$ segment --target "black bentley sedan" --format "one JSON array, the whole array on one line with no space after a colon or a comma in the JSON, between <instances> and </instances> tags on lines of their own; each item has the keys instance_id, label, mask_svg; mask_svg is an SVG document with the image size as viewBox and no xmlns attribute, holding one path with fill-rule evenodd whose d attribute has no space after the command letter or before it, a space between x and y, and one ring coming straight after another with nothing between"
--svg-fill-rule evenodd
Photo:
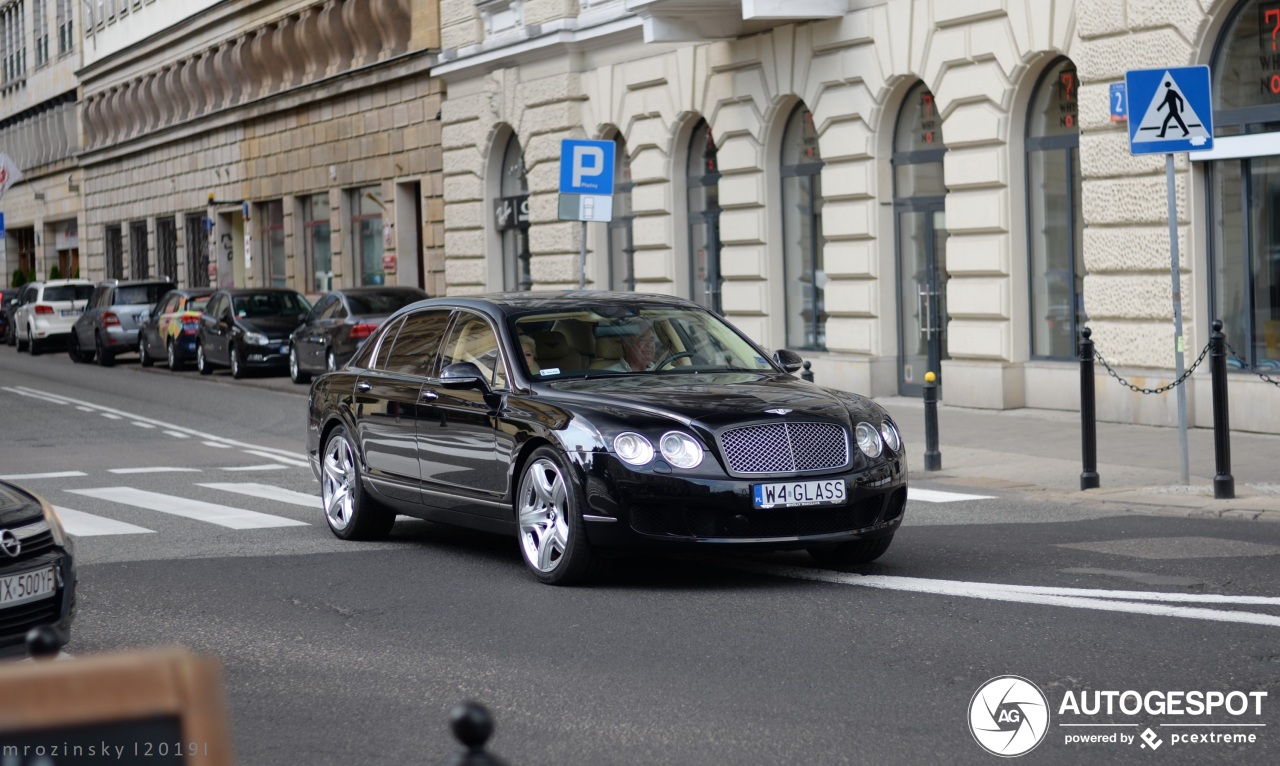
<instances>
[{"instance_id":1,"label":"black bentley sedan","mask_svg":"<svg viewBox=\"0 0 1280 766\"><path fill-rule=\"evenodd\" d=\"M425 291L410 287L359 287L333 290L318 300L302 323L290 336L289 365L290 377L297 384L307 383L314 372L333 371L347 363L359 347L389 315L411 303L429 298Z\"/></svg>"},{"instance_id":2,"label":"black bentley sedan","mask_svg":"<svg viewBox=\"0 0 1280 766\"><path fill-rule=\"evenodd\" d=\"M219 290L210 297L200 320L195 349L197 369L203 375L211 374L215 366L229 367L233 378L243 378L251 368L284 370L288 363L290 334L303 320L310 309L310 304L303 295L294 290L281 288L240 288Z\"/></svg>"},{"instance_id":3,"label":"black bentley sedan","mask_svg":"<svg viewBox=\"0 0 1280 766\"><path fill-rule=\"evenodd\" d=\"M0 481L0 658L26 654L25 638L30 629L40 626L51 627L58 646L68 643L75 607L76 575L74 565L74 546L52 507L40 497L6 481Z\"/></svg>"},{"instance_id":4,"label":"black bentley sedan","mask_svg":"<svg viewBox=\"0 0 1280 766\"><path fill-rule=\"evenodd\" d=\"M589 579L597 570L600 550L643 547L805 549L826 564L871 562L886 551L904 515L907 467L900 432L885 410L866 397L820 387L794 377L802 359L790 350L767 354L721 318L686 300L629 292L516 293L422 301L392 315L344 369L317 377L310 390L307 452L322 486L323 511L332 532L342 539L385 537L398 514L515 535L526 566L543 583L566 584Z\"/></svg>"}]
</instances>

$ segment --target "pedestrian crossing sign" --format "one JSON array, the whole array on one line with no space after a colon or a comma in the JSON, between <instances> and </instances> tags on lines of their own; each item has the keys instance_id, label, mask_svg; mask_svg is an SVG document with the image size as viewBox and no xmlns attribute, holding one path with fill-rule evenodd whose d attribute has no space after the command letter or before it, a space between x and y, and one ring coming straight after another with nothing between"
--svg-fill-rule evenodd
<instances>
[{"instance_id":1,"label":"pedestrian crossing sign","mask_svg":"<svg viewBox=\"0 0 1280 766\"><path fill-rule=\"evenodd\" d=\"M1213 148L1212 105L1209 68L1205 66L1132 70L1126 73L1126 89L1130 108L1129 123L1130 148L1133 155L1201 151Z\"/></svg>"}]
</instances>

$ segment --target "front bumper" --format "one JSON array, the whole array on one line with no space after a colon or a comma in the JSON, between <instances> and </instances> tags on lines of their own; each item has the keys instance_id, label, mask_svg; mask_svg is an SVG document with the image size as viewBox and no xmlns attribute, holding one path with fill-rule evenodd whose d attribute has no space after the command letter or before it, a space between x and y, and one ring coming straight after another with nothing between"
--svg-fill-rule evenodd
<instances>
[{"instance_id":1,"label":"front bumper","mask_svg":"<svg viewBox=\"0 0 1280 766\"><path fill-rule=\"evenodd\" d=\"M60 646L69 643L76 605L76 575L73 556L64 550L55 549L47 554L6 567L0 573L5 576L36 569L54 562L58 569L59 586L53 597L25 603L0 610L0 657L26 656L25 638L28 631L37 626L46 625L52 628Z\"/></svg>"},{"instance_id":2,"label":"front bumper","mask_svg":"<svg viewBox=\"0 0 1280 766\"><path fill-rule=\"evenodd\" d=\"M255 345L245 345L241 352L241 361L246 367L259 368L288 368L288 350L289 344L288 339L273 341L268 345L263 346Z\"/></svg>"},{"instance_id":3,"label":"front bumper","mask_svg":"<svg viewBox=\"0 0 1280 766\"><path fill-rule=\"evenodd\" d=\"M115 352L130 352L137 351L139 346L139 334L136 328L127 330L117 326L106 326L105 341L109 349Z\"/></svg>"},{"instance_id":4,"label":"front bumper","mask_svg":"<svg viewBox=\"0 0 1280 766\"><path fill-rule=\"evenodd\" d=\"M745 479L683 475L677 468L663 474L648 467L638 470L609 455L595 454L586 465L586 529L592 544L602 547L694 547L724 545L739 548L789 549L893 534L902 521L906 503L906 469L903 457L892 458L864 469L828 475L779 478ZM753 505L753 484L820 479L845 481L847 499L844 504L758 509Z\"/></svg>"}]
</instances>

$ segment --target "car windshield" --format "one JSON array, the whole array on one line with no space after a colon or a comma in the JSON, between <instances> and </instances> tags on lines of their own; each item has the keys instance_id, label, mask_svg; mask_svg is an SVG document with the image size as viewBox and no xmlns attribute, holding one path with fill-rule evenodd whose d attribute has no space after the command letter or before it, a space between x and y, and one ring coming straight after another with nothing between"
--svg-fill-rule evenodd
<instances>
[{"instance_id":1,"label":"car windshield","mask_svg":"<svg viewBox=\"0 0 1280 766\"><path fill-rule=\"evenodd\" d=\"M300 294L289 292L269 292L265 293L239 295L234 297L233 304L236 316L243 318L256 318L298 315L306 312L311 308Z\"/></svg>"},{"instance_id":2,"label":"car windshield","mask_svg":"<svg viewBox=\"0 0 1280 766\"><path fill-rule=\"evenodd\" d=\"M123 286L118 288L114 305L148 305L156 303L166 293L175 288L175 285L166 283Z\"/></svg>"},{"instance_id":3,"label":"car windshield","mask_svg":"<svg viewBox=\"0 0 1280 766\"><path fill-rule=\"evenodd\" d=\"M91 296L94 289L92 285L60 285L62 286L47 287L44 292L44 296L43 300L51 302L58 301L75 301L88 300Z\"/></svg>"},{"instance_id":4,"label":"car windshield","mask_svg":"<svg viewBox=\"0 0 1280 766\"><path fill-rule=\"evenodd\" d=\"M347 300L352 313L358 315L379 315L392 313L407 305L422 299L423 295L408 291L388 291L368 293L347 294Z\"/></svg>"},{"instance_id":5,"label":"car windshield","mask_svg":"<svg viewBox=\"0 0 1280 766\"><path fill-rule=\"evenodd\" d=\"M515 333L523 348L533 352L522 356L527 372L539 379L640 374L671 374L734 371L775 371L774 365L727 323L709 312L695 308L663 306L644 307L603 305L570 311L529 313L513 319Z\"/></svg>"}]
</instances>

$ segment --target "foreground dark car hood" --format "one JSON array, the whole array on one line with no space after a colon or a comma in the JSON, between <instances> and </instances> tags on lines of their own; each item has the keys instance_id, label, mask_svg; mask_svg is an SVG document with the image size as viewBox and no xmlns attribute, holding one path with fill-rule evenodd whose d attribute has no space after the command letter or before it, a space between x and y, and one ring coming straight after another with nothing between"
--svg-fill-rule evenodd
<instances>
[{"instance_id":1,"label":"foreground dark car hood","mask_svg":"<svg viewBox=\"0 0 1280 766\"><path fill-rule=\"evenodd\" d=\"M711 427L733 422L775 418L795 419L810 416L850 423L850 412L869 415L877 424L883 416L878 405L861 396L821 388L780 373L734 373L635 375L561 381L548 384L548 388L566 403L581 407L608 409L620 414L629 410L652 415L664 415L686 421L697 421ZM791 410L785 413L768 413L770 409Z\"/></svg>"},{"instance_id":2,"label":"foreground dark car hood","mask_svg":"<svg viewBox=\"0 0 1280 766\"><path fill-rule=\"evenodd\" d=\"M286 338L301 322L295 316L282 317L239 318L236 323L247 332L258 332L273 338Z\"/></svg>"},{"instance_id":3,"label":"foreground dark car hood","mask_svg":"<svg viewBox=\"0 0 1280 766\"><path fill-rule=\"evenodd\" d=\"M43 517L43 511L37 500L17 487L6 482L0 481L0 523L9 524L24 521L38 517Z\"/></svg>"}]
</instances>

